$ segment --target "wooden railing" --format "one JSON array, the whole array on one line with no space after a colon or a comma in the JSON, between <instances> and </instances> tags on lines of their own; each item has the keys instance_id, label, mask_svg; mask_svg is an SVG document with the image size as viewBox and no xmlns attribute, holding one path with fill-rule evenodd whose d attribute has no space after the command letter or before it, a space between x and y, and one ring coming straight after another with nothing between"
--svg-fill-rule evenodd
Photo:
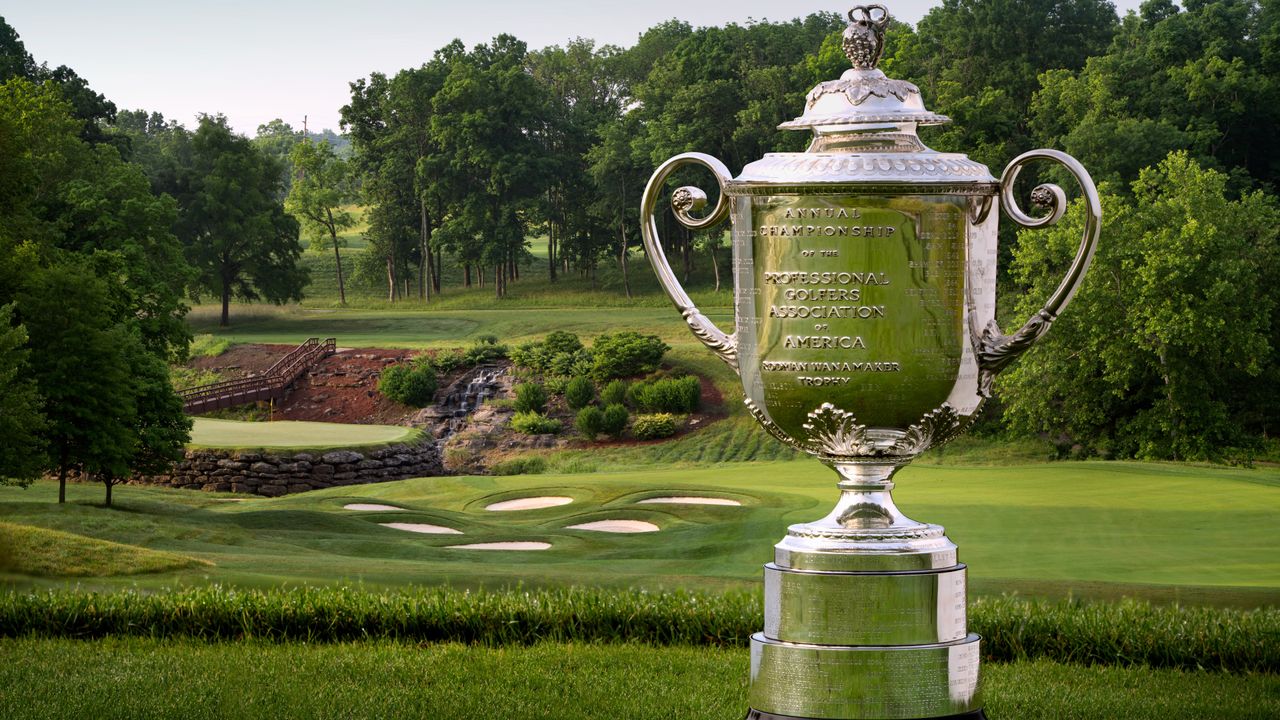
<instances>
[{"instance_id":1,"label":"wooden railing","mask_svg":"<svg viewBox=\"0 0 1280 720\"><path fill-rule=\"evenodd\" d=\"M336 352L336 338L328 338L322 341L318 338L310 338L284 356L261 375L195 387L179 392L184 402L184 411L191 415L255 401L276 400L282 398L289 386L321 359Z\"/></svg>"}]
</instances>

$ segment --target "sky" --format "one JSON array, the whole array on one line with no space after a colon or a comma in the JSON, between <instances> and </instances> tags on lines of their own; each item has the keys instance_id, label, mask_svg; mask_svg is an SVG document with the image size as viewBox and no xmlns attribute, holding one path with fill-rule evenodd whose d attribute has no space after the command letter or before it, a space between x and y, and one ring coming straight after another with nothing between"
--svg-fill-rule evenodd
<instances>
[{"instance_id":1,"label":"sky","mask_svg":"<svg viewBox=\"0 0 1280 720\"><path fill-rule=\"evenodd\" d=\"M787 20L821 11L843 12L855 3L761 0L692 3L679 0L647 0L627 3L576 0L443 2L439 0L200 0L20 0L11 7L0 6L0 15L15 29L37 62L69 66L121 109L157 111L190 127L200 113L223 113L239 132L252 136L259 125L279 117L300 130L305 116L309 130L338 129L339 108L350 99L348 83L378 70L389 74L424 63L438 48L459 37L469 48L504 32L516 35L534 50L580 37L627 47L646 29L674 17L697 27L760 20ZM899 0L886 3L896 18L915 24L937 0ZM1137 7L1138 0L1115 0L1121 11Z\"/></svg>"}]
</instances>

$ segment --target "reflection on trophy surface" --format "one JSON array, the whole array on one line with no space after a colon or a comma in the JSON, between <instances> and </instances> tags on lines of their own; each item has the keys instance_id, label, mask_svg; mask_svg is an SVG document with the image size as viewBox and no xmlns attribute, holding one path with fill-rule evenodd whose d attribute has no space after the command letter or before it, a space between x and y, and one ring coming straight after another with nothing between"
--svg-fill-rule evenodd
<instances>
[{"instance_id":1,"label":"reflection on trophy surface","mask_svg":"<svg viewBox=\"0 0 1280 720\"><path fill-rule=\"evenodd\" d=\"M1074 294L1092 258L1100 224L1099 200L1089 175L1073 158L1054 150L1033 150L1014 159L998 181L985 166L960 154L933 152L921 142L916 128L949 121L925 108L918 88L876 70L889 17L883 5L855 6L842 44L854 68L810 91L803 115L779 127L813 132L813 141L804 153L772 153L746 166L736 178L715 158L694 152L672 157L656 170L641 201L645 245L658 277L696 336L740 374L748 410L774 438L816 456L838 472L839 501L825 518L791 527L765 570L765 628L751 638L750 718L982 718L978 636L967 632L965 569L942 527L909 519L892 502L893 474L915 456L954 437L975 417L1000 371L1041 337ZM1066 194L1055 185L1038 185L1030 195L1042 215L1026 215L1014 200L1014 184L1022 167L1035 158L1056 161L1075 177L1082 190L1088 219L1078 253L1067 275L1041 311L1010 335L995 322L997 223L1001 209L1021 227L1039 227L1056 222L1066 209ZM695 187L680 187L671 196L672 211L686 228L705 229L731 218L735 285L735 330L727 335L696 309L667 264L657 235L656 206L669 176L684 165L701 165L716 175L719 199L706 214L707 194Z\"/></svg>"}]
</instances>

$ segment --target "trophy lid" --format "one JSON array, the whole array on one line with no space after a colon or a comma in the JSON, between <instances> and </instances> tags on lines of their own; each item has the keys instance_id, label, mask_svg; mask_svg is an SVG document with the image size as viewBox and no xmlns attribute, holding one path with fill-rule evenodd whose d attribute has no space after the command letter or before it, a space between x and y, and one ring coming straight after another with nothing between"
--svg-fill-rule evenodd
<instances>
[{"instance_id":1,"label":"trophy lid","mask_svg":"<svg viewBox=\"0 0 1280 720\"><path fill-rule=\"evenodd\" d=\"M824 133L841 128L851 129L871 125L897 124L934 125L950 122L948 117L926 110L918 87L909 82L889 78L876 67L883 51L884 36L890 17L883 5L855 6L848 14L850 23L843 33L843 48L853 67L836 80L820 83L808 93L805 111L799 118L780 124L778 129L810 129L817 133Z\"/></svg>"},{"instance_id":2,"label":"trophy lid","mask_svg":"<svg viewBox=\"0 0 1280 720\"><path fill-rule=\"evenodd\" d=\"M779 129L813 131L814 139L803 153L770 153L747 165L728 187L732 194L760 194L783 187L854 185L894 185L945 184L966 193L990 194L997 183L986 166L959 153L940 153L926 147L917 136L917 126L948 123L948 117L926 110L919 88L912 83L889 78L877 67L890 17L886 7L878 5L856 6L848 12L850 23L843 35L843 48L853 67L836 80L821 83L808 93L805 111L799 118L778 125Z\"/></svg>"}]
</instances>

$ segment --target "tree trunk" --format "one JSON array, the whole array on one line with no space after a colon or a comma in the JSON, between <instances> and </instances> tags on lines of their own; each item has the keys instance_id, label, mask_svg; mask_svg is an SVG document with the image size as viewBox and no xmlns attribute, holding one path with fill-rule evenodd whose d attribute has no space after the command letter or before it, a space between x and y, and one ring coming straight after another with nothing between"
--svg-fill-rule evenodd
<instances>
[{"instance_id":1,"label":"tree trunk","mask_svg":"<svg viewBox=\"0 0 1280 720\"><path fill-rule=\"evenodd\" d=\"M341 305L346 305L343 273L338 240L331 210L326 210L329 220L329 227L335 255L337 281L339 288Z\"/></svg>"},{"instance_id":2,"label":"tree trunk","mask_svg":"<svg viewBox=\"0 0 1280 720\"><path fill-rule=\"evenodd\" d=\"M619 257L625 292L627 299L632 299L632 295L629 283L627 245L625 227L625 221L620 218L619 224L621 240Z\"/></svg>"},{"instance_id":3,"label":"tree trunk","mask_svg":"<svg viewBox=\"0 0 1280 720\"><path fill-rule=\"evenodd\" d=\"M711 245L709 247L715 280L715 285L714 292L719 293L721 284L720 281L720 276L716 254L717 246Z\"/></svg>"},{"instance_id":4,"label":"tree trunk","mask_svg":"<svg viewBox=\"0 0 1280 720\"><path fill-rule=\"evenodd\" d=\"M548 193L548 257L549 279L552 283L557 281L556 252L556 224L554 220L555 206L553 193L549 188Z\"/></svg>"},{"instance_id":5,"label":"tree trunk","mask_svg":"<svg viewBox=\"0 0 1280 720\"><path fill-rule=\"evenodd\" d=\"M420 242L419 275L418 279L420 299L425 301L430 300L430 291L427 280L429 259L428 249L431 236L425 200L420 200Z\"/></svg>"},{"instance_id":6,"label":"tree trunk","mask_svg":"<svg viewBox=\"0 0 1280 720\"><path fill-rule=\"evenodd\" d=\"M222 281L221 300L221 311L220 326L225 327L229 326L229 301L231 292L230 287L230 283L228 279L223 277Z\"/></svg>"},{"instance_id":7,"label":"tree trunk","mask_svg":"<svg viewBox=\"0 0 1280 720\"><path fill-rule=\"evenodd\" d=\"M472 267L470 263L464 263L464 287L469 289L472 285Z\"/></svg>"},{"instance_id":8,"label":"tree trunk","mask_svg":"<svg viewBox=\"0 0 1280 720\"><path fill-rule=\"evenodd\" d=\"M59 477L59 489L58 502L63 505L66 500L66 486L68 458L69 453L65 441L61 446L58 479Z\"/></svg>"},{"instance_id":9,"label":"tree trunk","mask_svg":"<svg viewBox=\"0 0 1280 720\"><path fill-rule=\"evenodd\" d=\"M114 483L110 477L106 477L103 481L106 487L105 500L105 507L112 507L112 491Z\"/></svg>"},{"instance_id":10,"label":"tree trunk","mask_svg":"<svg viewBox=\"0 0 1280 720\"><path fill-rule=\"evenodd\" d=\"M504 264L500 261L495 263L494 270L495 274L494 278L495 298L500 299L503 297L503 288L502 288L504 269Z\"/></svg>"},{"instance_id":11,"label":"tree trunk","mask_svg":"<svg viewBox=\"0 0 1280 720\"><path fill-rule=\"evenodd\" d=\"M388 283L388 301L394 303L396 296L396 286L395 284L393 259L389 254L386 258L386 275Z\"/></svg>"}]
</instances>

